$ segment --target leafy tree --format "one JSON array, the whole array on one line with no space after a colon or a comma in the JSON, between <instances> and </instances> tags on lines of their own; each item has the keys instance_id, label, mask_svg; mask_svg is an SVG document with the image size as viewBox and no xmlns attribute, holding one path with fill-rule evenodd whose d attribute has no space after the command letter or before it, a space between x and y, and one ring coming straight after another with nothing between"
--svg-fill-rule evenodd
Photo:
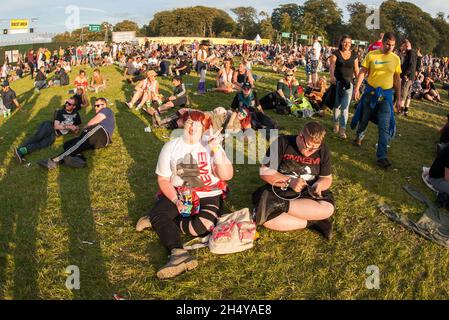
<instances>
[{"instance_id":1,"label":"leafy tree","mask_svg":"<svg viewBox=\"0 0 449 320\"><path fill-rule=\"evenodd\" d=\"M281 25L281 18L284 13L288 14L291 19L292 25L292 31L298 31L301 18L303 11L302 7L297 4L293 3L287 4L282 4L278 7L274 9L271 17L273 28L280 31L282 30Z\"/></svg>"},{"instance_id":2,"label":"leafy tree","mask_svg":"<svg viewBox=\"0 0 449 320\"><path fill-rule=\"evenodd\" d=\"M260 20L258 29L261 37L267 39L273 39L274 35L275 35L275 31L272 25L272 22L270 17L266 12L262 11L259 14Z\"/></svg>"},{"instance_id":3,"label":"leafy tree","mask_svg":"<svg viewBox=\"0 0 449 320\"><path fill-rule=\"evenodd\" d=\"M127 31L134 31L138 32L140 29L137 23L134 22L129 20L125 20L116 24L113 29L114 32Z\"/></svg>"},{"instance_id":4,"label":"leafy tree","mask_svg":"<svg viewBox=\"0 0 449 320\"><path fill-rule=\"evenodd\" d=\"M288 13L284 13L281 15L280 30L282 32L291 32L292 30L292 21L290 16Z\"/></svg>"},{"instance_id":5,"label":"leafy tree","mask_svg":"<svg viewBox=\"0 0 449 320\"><path fill-rule=\"evenodd\" d=\"M237 35L243 38L248 39L252 39L256 36L258 32L257 13L256 9L252 7L238 7L230 10L237 16Z\"/></svg>"},{"instance_id":6,"label":"leafy tree","mask_svg":"<svg viewBox=\"0 0 449 320\"><path fill-rule=\"evenodd\" d=\"M308 0L304 3L303 12L301 19L301 32L311 33L323 36L328 39L333 43L337 42L341 34L343 22L342 21L342 10L339 8L334 0Z\"/></svg>"}]
</instances>

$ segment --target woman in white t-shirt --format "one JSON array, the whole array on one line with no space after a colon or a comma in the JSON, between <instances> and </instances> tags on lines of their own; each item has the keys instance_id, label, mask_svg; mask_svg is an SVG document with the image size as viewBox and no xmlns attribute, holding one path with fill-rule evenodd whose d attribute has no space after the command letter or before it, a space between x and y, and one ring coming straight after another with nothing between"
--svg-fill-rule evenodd
<instances>
[{"instance_id":1,"label":"woman in white t-shirt","mask_svg":"<svg viewBox=\"0 0 449 320\"><path fill-rule=\"evenodd\" d=\"M157 272L157 277L161 279L172 278L187 270L194 269L199 263L183 249L181 234L187 234L195 237L207 235L214 227L220 214L220 201L226 191L226 182L233 177L233 166L210 129L210 120L202 112L194 110L184 114L184 134L166 143L160 153L156 169L157 179L160 191L160 195L158 200L147 216L141 218L137 223L136 230L141 231L151 226L159 237L162 243L171 253L169 262ZM208 137L205 132L211 133Z\"/></svg>"}]
</instances>

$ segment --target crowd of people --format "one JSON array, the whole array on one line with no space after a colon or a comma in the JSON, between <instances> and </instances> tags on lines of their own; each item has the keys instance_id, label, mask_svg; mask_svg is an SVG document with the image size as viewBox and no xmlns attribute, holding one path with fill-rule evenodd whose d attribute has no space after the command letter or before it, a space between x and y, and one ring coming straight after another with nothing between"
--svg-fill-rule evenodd
<instances>
[{"instance_id":1,"label":"crowd of people","mask_svg":"<svg viewBox=\"0 0 449 320\"><path fill-rule=\"evenodd\" d=\"M158 199L147 215L137 222L136 231L152 228L170 253L169 262L156 273L160 279L172 278L187 270L195 269L199 263L182 247L181 234L204 236L211 232L223 212L222 202L230 192L227 183L235 174L232 163L224 151L220 137L225 132L243 132L248 140L255 139L255 132L264 128L268 141L270 129L278 129L278 124L265 111L272 109L281 114L321 115L326 105L333 110L333 133L346 140L351 100L358 104L350 125L356 132L354 144L360 148L369 123L374 117L378 129L377 164L386 170L390 165L387 147L396 130L395 114L409 115L412 98L438 102L442 99L434 83L448 84L449 60L420 54L407 39L397 44L394 34L387 32L368 48L354 47L350 35L343 36L337 47L323 47L316 35L311 45L213 45L207 40L169 45L147 41L143 45L129 44L86 45L51 51L43 48L36 51L30 50L13 69L6 62L2 69L2 107L5 117L10 116L12 110L21 106L9 82L28 75L33 79L36 92L56 86L69 86L71 95L51 120L41 123L34 134L14 151L17 162L22 163L28 154L52 145L58 136L70 134L79 135L64 143L62 153L38 162L44 168L55 169L60 163L75 168L85 167L87 161L83 154L86 150L103 148L111 143L115 125L114 115L105 98L97 98L94 105L96 114L83 128L79 110L90 105L86 95L107 90L107 80L102 75L100 67L115 64L122 69L123 79L136 90L126 105L130 109L143 110L152 117L153 126L183 130L183 135L166 143L160 152L156 170L159 189ZM260 169L260 179L263 185L252 193L255 223L276 231L288 231L306 228L317 231L326 239L331 238L335 204L331 190L332 178L331 153L325 142L326 129L318 121L310 120L293 135L282 135L270 145ZM199 78L194 94L206 95L214 93L235 95L230 106L216 106L213 110L201 111L191 108L189 95L183 77L194 72ZM432 183L439 191L449 193L449 148L442 148L430 172ZM253 73L253 65L264 65L280 76L275 90L260 99L257 93L259 76ZM171 77L174 92L165 98L159 91L158 77ZM305 67L307 79L303 87L296 77L296 70ZM206 75L215 72L215 87L207 88ZM74 66L82 67L71 86L70 77ZM89 81L84 70L89 67L93 70L93 78ZM329 72L329 80L319 76L319 72ZM441 130L448 137L449 124Z\"/></svg>"}]
</instances>

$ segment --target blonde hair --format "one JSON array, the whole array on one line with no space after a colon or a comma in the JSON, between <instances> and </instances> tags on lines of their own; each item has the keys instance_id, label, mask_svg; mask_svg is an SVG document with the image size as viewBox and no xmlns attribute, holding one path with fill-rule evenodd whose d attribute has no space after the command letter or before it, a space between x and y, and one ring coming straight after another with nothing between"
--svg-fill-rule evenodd
<instances>
[{"instance_id":1,"label":"blonde hair","mask_svg":"<svg viewBox=\"0 0 449 320\"><path fill-rule=\"evenodd\" d=\"M312 122L307 122L304 126L302 132L302 134L310 138L313 143L321 143L324 139L326 133L326 129L319 123L315 121L310 121Z\"/></svg>"}]
</instances>

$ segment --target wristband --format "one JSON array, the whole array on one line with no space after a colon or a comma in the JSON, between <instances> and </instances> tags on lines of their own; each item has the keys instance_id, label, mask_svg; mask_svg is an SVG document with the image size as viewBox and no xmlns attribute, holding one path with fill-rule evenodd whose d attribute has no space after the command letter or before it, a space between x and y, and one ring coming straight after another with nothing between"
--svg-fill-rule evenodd
<instances>
[{"instance_id":1,"label":"wristband","mask_svg":"<svg viewBox=\"0 0 449 320\"><path fill-rule=\"evenodd\" d=\"M290 185L291 179L290 177L288 180L284 182L284 187L283 185L280 189L283 191L286 191Z\"/></svg>"},{"instance_id":2,"label":"wristband","mask_svg":"<svg viewBox=\"0 0 449 320\"><path fill-rule=\"evenodd\" d=\"M218 145L216 146L212 149L212 151L215 155L216 152L217 154L219 150L219 146Z\"/></svg>"}]
</instances>

